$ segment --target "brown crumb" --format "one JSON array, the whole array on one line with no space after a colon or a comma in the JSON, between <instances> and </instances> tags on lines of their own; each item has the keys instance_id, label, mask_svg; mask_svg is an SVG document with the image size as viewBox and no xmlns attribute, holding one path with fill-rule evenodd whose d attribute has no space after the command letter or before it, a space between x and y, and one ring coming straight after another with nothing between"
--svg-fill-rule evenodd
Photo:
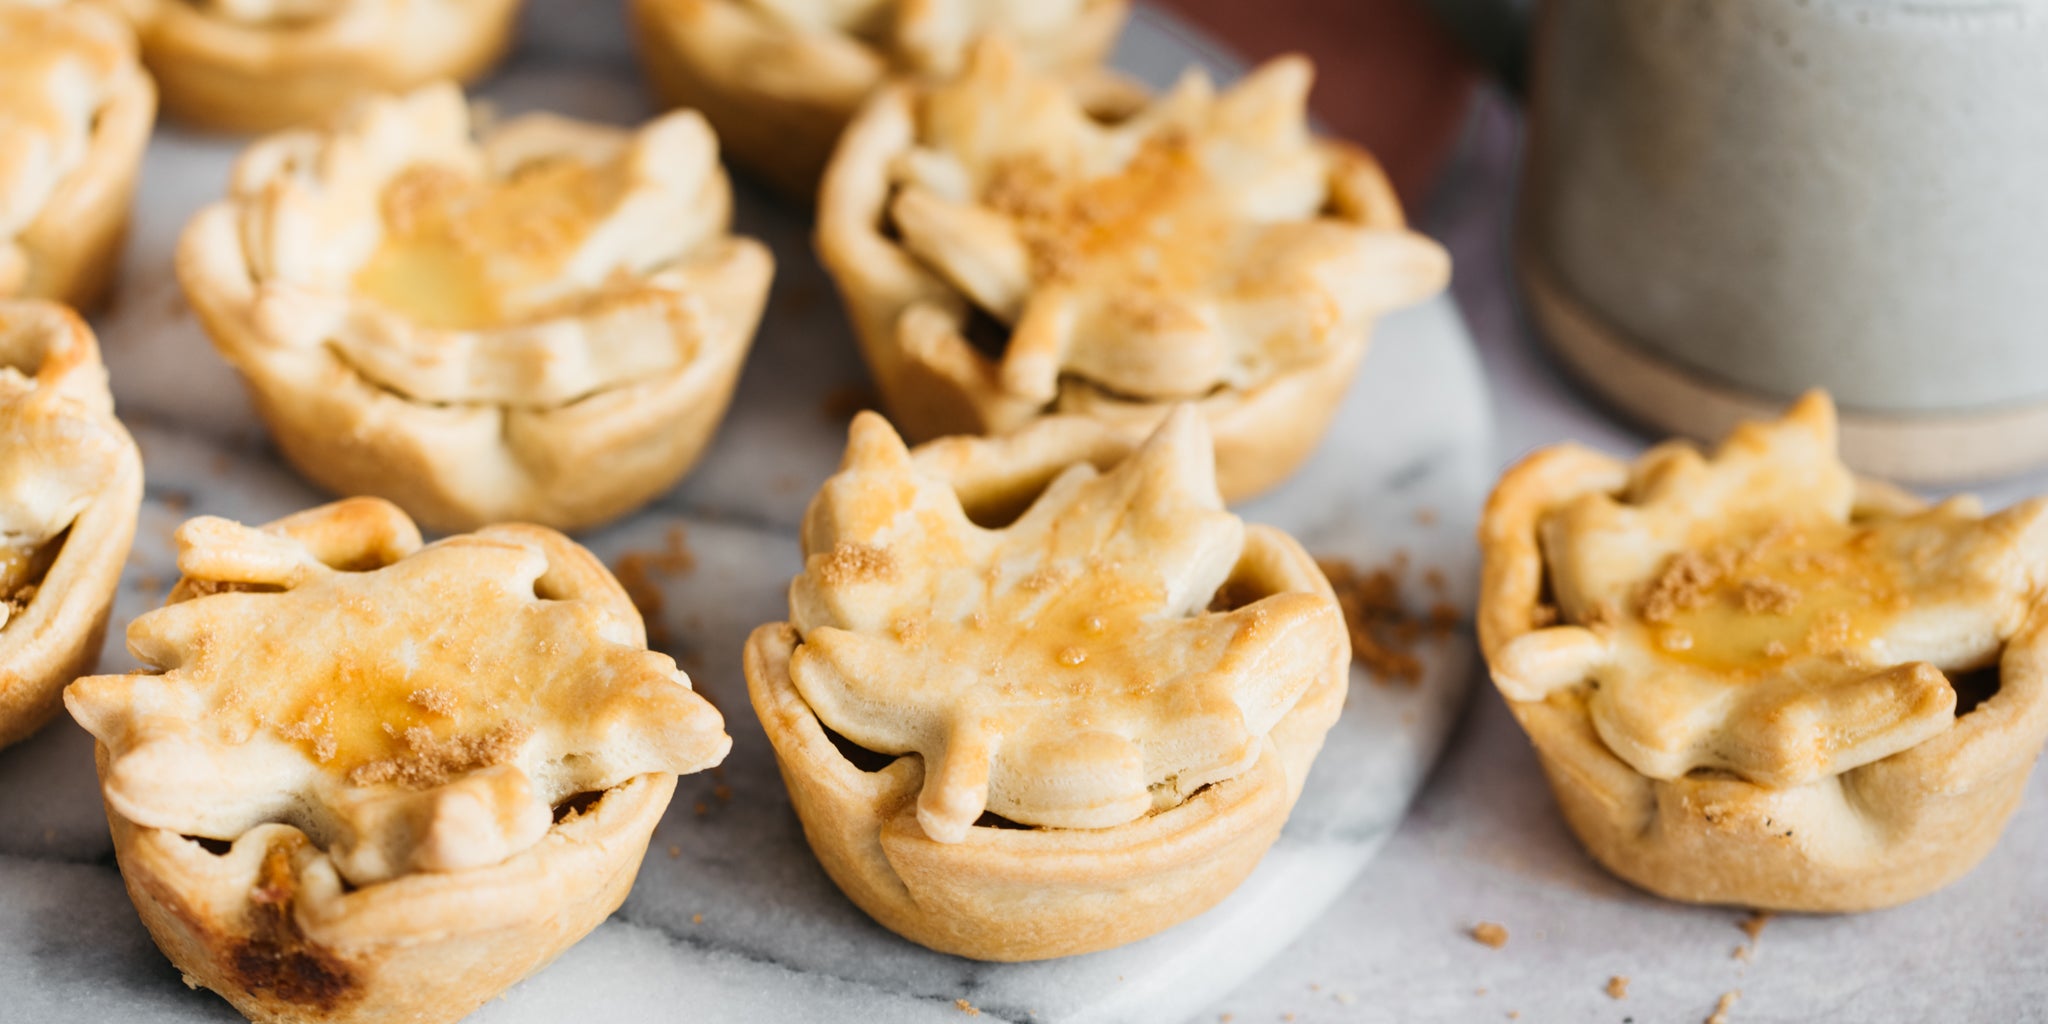
<instances>
[{"instance_id":1,"label":"brown crumb","mask_svg":"<svg viewBox=\"0 0 2048 1024\"><path fill-rule=\"evenodd\" d=\"M1738 586L1738 595L1743 610L1751 615L1762 614L1783 615L1796 608L1802 596L1797 588L1767 577L1751 577L1741 581Z\"/></svg>"},{"instance_id":2,"label":"brown crumb","mask_svg":"<svg viewBox=\"0 0 2048 1024\"><path fill-rule=\"evenodd\" d=\"M694 925L701 925L704 920L704 915L701 913L694 913L691 917L691 923Z\"/></svg>"},{"instance_id":3,"label":"brown crumb","mask_svg":"<svg viewBox=\"0 0 2048 1024\"><path fill-rule=\"evenodd\" d=\"M1729 1024L1729 1014L1734 1004L1741 994L1739 990L1731 990L1721 995L1712 1014L1706 1018L1704 1024Z\"/></svg>"},{"instance_id":4,"label":"brown crumb","mask_svg":"<svg viewBox=\"0 0 2048 1024\"><path fill-rule=\"evenodd\" d=\"M1606 993L1611 999L1621 1000L1627 997L1630 980L1627 976L1616 975L1610 977L1605 988Z\"/></svg>"},{"instance_id":5,"label":"brown crumb","mask_svg":"<svg viewBox=\"0 0 2048 1024\"><path fill-rule=\"evenodd\" d=\"M694 803L693 810L694 814L699 817L706 817L710 812L710 807L708 803L701 801Z\"/></svg>"},{"instance_id":6,"label":"brown crumb","mask_svg":"<svg viewBox=\"0 0 2048 1024\"><path fill-rule=\"evenodd\" d=\"M686 575L695 568L696 559L688 544L687 531L681 524L669 526L664 538L664 547L658 551L630 550L620 557L615 568L615 574L628 596L647 624L651 647L667 647L666 631L660 620L666 602L656 577L671 578Z\"/></svg>"},{"instance_id":7,"label":"brown crumb","mask_svg":"<svg viewBox=\"0 0 2048 1024\"><path fill-rule=\"evenodd\" d=\"M1472 939L1493 949L1503 948L1508 943L1509 933L1505 926L1492 922L1483 922L1474 926L1470 932Z\"/></svg>"},{"instance_id":8,"label":"brown crumb","mask_svg":"<svg viewBox=\"0 0 2048 1024\"><path fill-rule=\"evenodd\" d=\"M1380 682L1413 685L1421 679L1423 664L1414 649L1423 638L1437 639L1448 636L1457 628L1461 618L1456 608L1440 601L1424 615L1411 614L1402 600L1401 578L1407 568L1405 556L1397 556L1389 565L1364 572L1343 559L1327 558L1317 560L1336 595L1349 631L1354 659Z\"/></svg>"},{"instance_id":9,"label":"brown crumb","mask_svg":"<svg viewBox=\"0 0 2048 1024\"><path fill-rule=\"evenodd\" d=\"M166 509L175 515L181 515L190 509L192 499L190 494L180 491L164 491L159 499Z\"/></svg>"},{"instance_id":10,"label":"brown crumb","mask_svg":"<svg viewBox=\"0 0 2048 1024\"><path fill-rule=\"evenodd\" d=\"M444 784L454 777L509 760L530 733L529 728L517 724L504 726L482 735L462 735L443 740L421 725L409 728L401 735L407 754L369 762L352 769L346 777L351 786L392 784L411 789L424 789Z\"/></svg>"},{"instance_id":11,"label":"brown crumb","mask_svg":"<svg viewBox=\"0 0 2048 1024\"><path fill-rule=\"evenodd\" d=\"M679 859L682 853L682 848L678 845L670 845L667 849L667 853L670 859Z\"/></svg>"},{"instance_id":12,"label":"brown crumb","mask_svg":"<svg viewBox=\"0 0 2048 1024\"><path fill-rule=\"evenodd\" d=\"M1753 948L1749 945L1745 944L1736 946L1733 950L1731 955L1733 959L1745 962L1750 962L1753 957Z\"/></svg>"},{"instance_id":13,"label":"brown crumb","mask_svg":"<svg viewBox=\"0 0 2048 1024\"><path fill-rule=\"evenodd\" d=\"M1764 928L1775 916L1773 912L1760 910L1753 912L1738 925L1747 936L1754 942L1758 939Z\"/></svg>"},{"instance_id":14,"label":"brown crumb","mask_svg":"<svg viewBox=\"0 0 2048 1024\"><path fill-rule=\"evenodd\" d=\"M964 998L959 998L955 1000L955 1007L961 1012L971 1017L980 1015L981 1011Z\"/></svg>"},{"instance_id":15,"label":"brown crumb","mask_svg":"<svg viewBox=\"0 0 2048 1024\"><path fill-rule=\"evenodd\" d=\"M1517 1010L1510 1010L1505 1013L1508 1020L1516 1020L1520 1018L1520 1012Z\"/></svg>"},{"instance_id":16,"label":"brown crumb","mask_svg":"<svg viewBox=\"0 0 2048 1024\"><path fill-rule=\"evenodd\" d=\"M155 574L146 573L139 576L136 581L136 588L143 593L153 595L164 591L165 585L162 577Z\"/></svg>"},{"instance_id":17,"label":"brown crumb","mask_svg":"<svg viewBox=\"0 0 2048 1024\"><path fill-rule=\"evenodd\" d=\"M1439 512L1432 507L1425 506L1417 509L1414 514L1414 521L1419 525L1425 527L1435 526L1439 519Z\"/></svg>"},{"instance_id":18,"label":"brown crumb","mask_svg":"<svg viewBox=\"0 0 2048 1024\"><path fill-rule=\"evenodd\" d=\"M819 564L817 572L825 583L832 586L842 586L886 580L894 575L896 568L894 559L886 548L873 545L840 542Z\"/></svg>"},{"instance_id":19,"label":"brown crumb","mask_svg":"<svg viewBox=\"0 0 2048 1024\"><path fill-rule=\"evenodd\" d=\"M712 792L714 798L720 802L729 802L732 798L733 792L730 786L722 783L714 785Z\"/></svg>"},{"instance_id":20,"label":"brown crumb","mask_svg":"<svg viewBox=\"0 0 2048 1024\"><path fill-rule=\"evenodd\" d=\"M861 385L843 385L830 390L820 402L820 412L828 422L838 424L848 422L859 412L877 408L880 399L871 388Z\"/></svg>"}]
</instances>

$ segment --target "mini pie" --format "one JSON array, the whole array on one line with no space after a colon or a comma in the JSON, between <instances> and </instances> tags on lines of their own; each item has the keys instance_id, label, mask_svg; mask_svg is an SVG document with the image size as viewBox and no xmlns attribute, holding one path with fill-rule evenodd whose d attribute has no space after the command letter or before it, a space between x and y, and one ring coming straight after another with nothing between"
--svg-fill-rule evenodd
<instances>
[{"instance_id":1,"label":"mini pie","mask_svg":"<svg viewBox=\"0 0 2048 1024\"><path fill-rule=\"evenodd\" d=\"M791 622L761 626L749 640L744 665L753 700L814 853L848 897L886 927L935 950L985 960L1033 960L1106 949L1150 935L1209 908L1236 887L1275 839L1345 698L1349 649L1344 623L1328 584L1296 541L1268 526L1246 525L1222 508L1204 421L1184 406L1135 454L1102 473L1073 434L1041 426L1004 439L948 439L910 452L879 414L857 417L843 466L811 504L803 528L804 571L791 586Z\"/></svg>"},{"instance_id":2,"label":"mini pie","mask_svg":"<svg viewBox=\"0 0 2048 1024\"><path fill-rule=\"evenodd\" d=\"M717 127L733 157L792 196L809 203L838 136L866 98L890 76L945 77L957 73L973 40L989 32L1008 38L1033 64L1062 74L1092 70L1111 48L1127 14L1128 0L632 0L636 42L654 90L664 103L703 110Z\"/></svg>"},{"instance_id":3,"label":"mini pie","mask_svg":"<svg viewBox=\"0 0 2048 1024\"><path fill-rule=\"evenodd\" d=\"M2034 499L1988 517L1969 497L1929 506L1895 489L1854 477L1837 458L1835 409L1823 393L1803 397L1778 424L1744 424L1709 458L1682 442L1657 447L1632 465L1571 445L1540 451L1504 476L1484 513L1480 639L1497 685L1535 745L1566 818L1594 857L1623 878L1672 899L1805 911L1849 911L1891 906L1932 892L1964 874L1989 851L2017 803L2048 726L2048 501Z\"/></svg>"},{"instance_id":4,"label":"mini pie","mask_svg":"<svg viewBox=\"0 0 2048 1024\"><path fill-rule=\"evenodd\" d=\"M134 36L118 16L89 4L37 4L0 0L0 297L49 298L81 308L95 306L105 295L117 266L136 177L155 114L156 90L138 61Z\"/></svg>"},{"instance_id":5,"label":"mini pie","mask_svg":"<svg viewBox=\"0 0 2048 1024\"><path fill-rule=\"evenodd\" d=\"M183 123L206 129L242 133L268 132L317 121L375 93L407 90L441 79L469 82L490 70L509 47L519 7L518 0L100 0L121 9L135 27L145 62L161 86L165 110Z\"/></svg>"},{"instance_id":6,"label":"mini pie","mask_svg":"<svg viewBox=\"0 0 2048 1024\"><path fill-rule=\"evenodd\" d=\"M294 131L258 142L237 163L230 198L201 212L187 229L178 254L178 276L218 350L241 372L284 454L311 480L336 493L388 497L431 528L459 530L510 519L575 530L625 514L671 487L700 456L725 411L764 304L774 264L764 245L730 235L731 192L710 129L695 113L672 113L631 132L540 115L517 118L472 138L469 111L456 88L445 84L367 104L330 132Z\"/></svg>"},{"instance_id":7,"label":"mini pie","mask_svg":"<svg viewBox=\"0 0 2048 1024\"><path fill-rule=\"evenodd\" d=\"M113 413L106 375L93 334L72 311L50 302L0 301L0 480L0 746L10 745L36 732L57 713L63 687L96 664L123 567L133 539L142 492L142 465L137 447Z\"/></svg>"},{"instance_id":8,"label":"mini pie","mask_svg":"<svg viewBox=\"0 0 2048 1024\"><path fill-rule=\"evenodd\" d=\"M143 924L192 985L214 989L254 1022L454 1021L551 960L603 920L624 898L680 774L718 764L730 746L720 718L668 656L646 650L643 624L618 583L590 553L556 532L528 525L496 526L422 547L418 529L392 504L351 498L255 529L212 517L189 520L177 532L180 578L166 605L131 624L127 639L144 672L81 679L66 691L66 707L96 739L99 770L119 865Z\"/></svg>"},{"instance_id":9,"label":"mini pie","mask_svg":"<svg viewBox=\"0 0 2048 1024\"><path fill-rule=\"evenodd\" d=\"M991 41L977 46L962 77L934 86L897 85L879 92L850 127L827 175L820 204L819 249L846 303L891 418L916 440L951 434L1006 434L1052 412L1085 415L1134 446L1179 402L1198 402L1215 438L1223 494L1235 502L1287 478L1318 442L1366 349L1374 317L1435 293L1447 280L1448 259L1436 244L1404 229L1398 201L1370 155L1309 134L1304 110L1312 69L1298 57L1273 62L1221 95L1197 72L1156 102L1092 107L1084 94L1024 68L1004 46Z\"/></svg>"}]
</instances>

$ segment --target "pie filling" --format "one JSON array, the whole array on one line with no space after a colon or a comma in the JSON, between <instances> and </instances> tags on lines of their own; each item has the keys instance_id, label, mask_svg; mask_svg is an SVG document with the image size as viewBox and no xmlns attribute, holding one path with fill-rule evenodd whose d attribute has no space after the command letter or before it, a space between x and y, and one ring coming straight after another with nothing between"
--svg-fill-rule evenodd
<instances>
[{"instance_id":1,"label":"pie filling","mask_svg":"<svg viewBox=\"0 0 2048 1024\"><path fill-rule=\"evenodd\" d=\"M0 628L26 611L61 551L69 531L68 527L54 537L37 542L0 544Z\"/></svg>"},{"instance_id":2,"label":"pie filling","mask_svg":"<svg viewBox=\"0 0 2048 1024\"><path fill-rule=\"evenodd\" d=\"M1666 657L1711 671L1740 674L1767 671L1795 659L1825 657L1863 647L1911 604L1891 557L1876 548L1877 536L1853 525L1819 522L1799 525L1780 523L1725 541L1681 552L1641 591L1635 611Z\"/></svg>"},{"instance_id":3,"label":"pie filling","mask_svg":"<svg viewBox=\"0 0 2048 1024\"><path fill-rule=\"evenodd\" d=\"M383 235L378 247L354 275L356 293L424 327L448 330L482 330L532 318L566 304L552 292L570 259L613 208L621 193L622 181L617 170L565 158L531 161L501 181L477 182L446 168L419 164L399 174L385 187L381 204Z\"/></svg>"}]
</instances>

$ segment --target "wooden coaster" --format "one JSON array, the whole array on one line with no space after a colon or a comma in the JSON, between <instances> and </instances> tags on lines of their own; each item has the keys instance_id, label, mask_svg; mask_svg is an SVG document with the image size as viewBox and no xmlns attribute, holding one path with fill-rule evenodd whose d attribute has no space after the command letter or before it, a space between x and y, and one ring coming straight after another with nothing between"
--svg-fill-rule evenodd
<instances>
[{"instance_id":1,"label":"wooden coaster","mask_svg":"<svg viewBox=\"0 0 2048 1024\"><path fill-rule=\"evenodd\" d=\"M1518 275L1533 319L1559 359L1576 376L1625 415L1655 429L1712 443L1743 420L1775 419L1796 395L1775 396L1754 394L1675 365L1630 342L1566 290L1521 241L1515 246ZM1907 483L1941 486L1992 480L2048 465L2048 405L2038 404L1976 413L1891 415L1840 409L1841 452L1846 463L1860 472Z\"/></svg>"}]
</instances>

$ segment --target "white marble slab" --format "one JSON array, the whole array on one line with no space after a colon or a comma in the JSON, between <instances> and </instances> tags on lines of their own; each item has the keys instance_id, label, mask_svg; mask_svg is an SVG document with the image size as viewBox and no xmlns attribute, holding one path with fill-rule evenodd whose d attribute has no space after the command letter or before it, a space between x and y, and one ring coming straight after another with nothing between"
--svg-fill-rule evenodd
<instances>
[{"instance_id":1,"label":"white marble slab","mask_svg":"<svg viewBox=\"0 0 2048 1024\"><path fill-rule=\"evenodd\" d=\"M720 774L685 778L629 900L616 916L554 965L478 1013L477 1021L644 1020L959 1020L965 998L990 1019L1107 1022L1176 1020L1218 999L1307 927L1347 886L1396 826L1440 749L1475 669L1474 651L1462 640L1425 650L1426 676L1415 688L1387 688L1356 674L1350 700L1279 843L1243 887L1217 909L1163 935L1116 951L1035 965L987 965L932 953L878 928L836 891L809 855L744 692L738 653L750 628L783 616L786 581L799 566L793 528L811 492L837 463L845 425L826 414L827 396L863 377L829 285L810 256L803 217L743 186L738 227L775 247L780 269L767 320L730 418L702 467L648 511L582 539L610 562L631 550L660 550L672 526L685 527L697 568L667 581L657 633L726 715L736 746ZM261 522L322 499L277 462L236 381L201 336L170 275L170 254L186 217L222 189L235 144L163 130L151 149L119 302L98 320L119 406L145 451L149 496L102 668L129 667L117 627L156 603L174 574L168 534L186 515L208 512ZM1472 346L1450 301L1442 299L1388 321L1327 442L1296 481L1242 511L1293 530L1315 552L1374 566L1400 551L1451 580L1450 600L1469 609L1473 518L1493 465L1487 401ZM233 1020L224 1001L187 990L141 929L119 886L93 780L89 738L65 719L0 760L0 1021ZM630 121L647 113L613 5L535 2L521 57L481 93L508 111L542 107L605 120ZM1175 24L1150 14L1128 35L1121 66L1159 82L1190 61L1226 62Z\"/></svg>"}]
</instances>

